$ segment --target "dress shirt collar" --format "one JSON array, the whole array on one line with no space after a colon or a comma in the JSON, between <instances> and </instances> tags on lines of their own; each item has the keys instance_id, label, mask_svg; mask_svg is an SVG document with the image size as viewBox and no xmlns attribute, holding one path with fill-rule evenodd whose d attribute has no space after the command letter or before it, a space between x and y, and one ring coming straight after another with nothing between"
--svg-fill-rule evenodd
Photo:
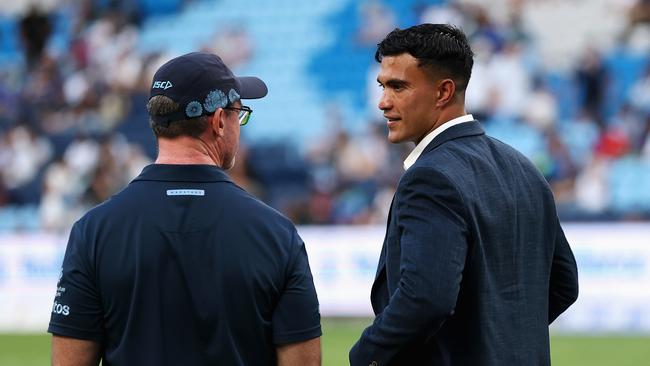
<instances>
[{"instance_id":1,"label":"dress shirt collar","mask_svg":"<svg viewBox=\"0 0 650 366\"><path fill-rule=\"evenodd\" d=\"M437 136L449 128L462 123L474 121L473 115L469 114L461 116L444 123L440 126L432 131L423 138L416 146L404 161L404 169L407 170L414 164L425 149L434 139Z\"/></svg>"}]
</instances>

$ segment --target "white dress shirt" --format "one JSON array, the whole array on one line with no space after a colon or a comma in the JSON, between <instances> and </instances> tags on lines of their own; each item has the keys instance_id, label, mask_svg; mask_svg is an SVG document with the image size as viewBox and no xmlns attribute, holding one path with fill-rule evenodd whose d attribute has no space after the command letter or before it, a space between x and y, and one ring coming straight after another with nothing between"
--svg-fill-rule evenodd
<instances>
[{"instance_id":1,"label":"white dress shirt","mask_svg":"<svg viewBox=\"0 0 650 366\"><path fill-rule=\"evenodd\" d=\"M421 154L430 143L440 134L449 128L462 123L474 121L472 114L467 114L462 116L455 118L443 124L426 135L416 146L404 161L404 169L406 170L410 168L417 160Z\"/></svg>"}]
</instances>

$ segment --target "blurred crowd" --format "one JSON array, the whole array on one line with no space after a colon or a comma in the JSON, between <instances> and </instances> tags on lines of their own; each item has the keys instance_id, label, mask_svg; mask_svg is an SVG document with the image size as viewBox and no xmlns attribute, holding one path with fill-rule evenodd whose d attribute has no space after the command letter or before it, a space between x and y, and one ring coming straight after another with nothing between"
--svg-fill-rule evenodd
<instances>
[{"instance_id":1,"label":"blurred crowd","mask_svg":"<svg viewBox=\"0 0 650 366\"><path fill-rule=\"evenodd\" d=\"M126 184L155 158L155 148L143 109L153 71L168 57L164 51L142 53L137 48L140 26L147 16L129 1L85 1L61 1L56 11L44 12L34 8L22 14L11 37L17 37L17 54L4 49L0 70L0 230L40 229L65 231L85 210L105 200ZM637 182L626 188L632 194L629 205L618 205L617 180L612 178L613 168L624 162L635 170L650 166L650 65L646 58L642 75L631 81L619 103L607 103L614 76L605 59L621 50L589 48L579 51L580 57L560 83L538 60L536 38L521 19L526 1L511 1L505 20L495 20L485 7L458 1L436 1L432 6L420 3L412 8L415 22L448 22L462 26L470 37L476 57L467 98L467 110L483 123L489 133L515 146L531 158L548 180L554 190L562 217L575 220L650 219L649 185ZM347 129L343 114L333 105L327 113L331 123L328 134L304 148L294 144L247 140L242 146L236 167L230 173L234 180L300 224L363 224L384 222L396 182L402 173L402 161L411 147L387 143L385 125L375 107L379 91L375 84L375 66L370 66L368 86L359 86L368 92L367 128L354 134ZM358 8L358 30L355 41L362 47L372 48L387 32L400 25L398 14L384 1L364 1ZM243 27L216 35L204 48L221 54L231 65L249 62L254 48ZM641 0L629 4L630 18L617 46L624 50L626 41L638 27L648 27L650 2ZM170 11L180 11L184 2L165 1ZM566 97L573 101L568 109Z\"/></svg>"}]
</instances>

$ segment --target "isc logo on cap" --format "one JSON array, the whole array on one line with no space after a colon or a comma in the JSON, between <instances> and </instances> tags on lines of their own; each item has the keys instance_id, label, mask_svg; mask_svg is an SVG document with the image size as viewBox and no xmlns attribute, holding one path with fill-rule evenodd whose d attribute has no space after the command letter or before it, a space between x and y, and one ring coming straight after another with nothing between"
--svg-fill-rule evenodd
<instances>
[{"instance_id":1,"label":"isc logo on cap","mask_svg":"<svg viewBox=\"0 0 650 366\"><path fill-rule=\"evenodd\" d=\"M165 90L172 87L173 86L171 82L169 81L155 81L152 88L155 89L163 89Z\"/></svg>"}]
</instances>

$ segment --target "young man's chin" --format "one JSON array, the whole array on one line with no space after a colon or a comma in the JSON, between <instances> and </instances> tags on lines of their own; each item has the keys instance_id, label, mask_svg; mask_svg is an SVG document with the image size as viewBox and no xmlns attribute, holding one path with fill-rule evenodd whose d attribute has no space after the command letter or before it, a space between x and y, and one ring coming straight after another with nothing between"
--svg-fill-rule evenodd
<instances>
[{"instance_id":1,"label":"young man's chin","mask_svg":"<svg viewBox=\"0 0 650 366\"><path fill-rule=\"evenodd\" d=\"M396 144L400 143L407 142L407 139L405 137L398 134L394 132L389 131L387 138L390 143Z\"/></svg>"}]
</instances>

